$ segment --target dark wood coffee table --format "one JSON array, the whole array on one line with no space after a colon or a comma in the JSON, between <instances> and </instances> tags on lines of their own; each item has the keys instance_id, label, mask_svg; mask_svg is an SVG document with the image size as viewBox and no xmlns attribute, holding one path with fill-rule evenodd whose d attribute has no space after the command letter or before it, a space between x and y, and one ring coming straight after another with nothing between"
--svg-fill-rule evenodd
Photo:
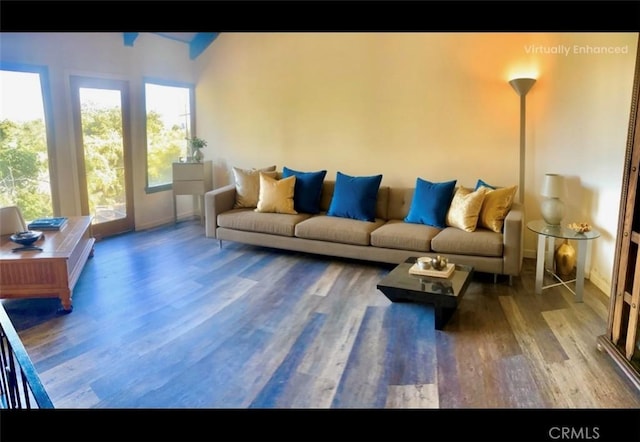
<instances>
[{"instance_id":1,"label":"dark wood coffee table","mask_svg":"<svg viewBox=\"0 0 640 442\"><path fill-rule=\"evenodd\" d=\"M33 244L40 250L25 250L13 252L17 245L9 240L9 235L0 236L0 298L25 298L58 297L62 306L59 313L70 313L72 309L72 291L81 273L88 258L94 255L94 239L92 233L92 216L75 216L68 217L68 221L59 231L44 231L44 238Z\"/></svg>"},{"instance_id":2,"label":"dark wood coffee table","mask_svg":"<svg viewBox=\"0 0 640 442\"><path fill-rule=\"evenodd\" d=\"M392 302L401 302L406 301L429 305L433 306L435 329L442 330L459 304L470 282L474 271L472 266L456 265L453 274L447 278L443 278L410 274L409 270L415 262L418 257L411 257L395 268L377 284L377 288Z\"/></svg>"}]
</instances>

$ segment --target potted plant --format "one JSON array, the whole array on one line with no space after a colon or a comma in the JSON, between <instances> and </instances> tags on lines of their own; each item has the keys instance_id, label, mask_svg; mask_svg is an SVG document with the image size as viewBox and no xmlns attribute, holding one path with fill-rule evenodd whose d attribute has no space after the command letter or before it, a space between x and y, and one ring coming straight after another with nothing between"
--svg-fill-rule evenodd
<instances>
[{"instance_id":1,"label":"potted plant","mask_svg":"<svg viewBox=\"0 0 640 442\"><path fill-rule=\"evenodd\" d=\"M189 145L191 149L192 155L193 160L197 162L201 162L204 156L200 149L201 149L207 145L207 142L203 139L194 136L194 137L188 139Z\"/></svg>"}]
</instances>

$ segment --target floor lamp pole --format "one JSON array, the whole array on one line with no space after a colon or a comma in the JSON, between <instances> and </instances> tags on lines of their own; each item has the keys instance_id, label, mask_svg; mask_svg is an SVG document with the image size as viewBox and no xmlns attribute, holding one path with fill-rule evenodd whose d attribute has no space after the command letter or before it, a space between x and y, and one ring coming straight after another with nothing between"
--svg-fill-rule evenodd
<instances>
[{"instance_id":1,"label":"floor lamp pole","mask_svg":"<svg viewBox=\"0 0 640 442\"><path fill-rule=\"evenodd\" d=\"M519 78L508 81L520 97L520 137L519 170L519 203L524 204L525 170L526 146L525 147L526 135L526 95L533 85L536 80L531 78Z\"/></svg>"},{"instance_id":2,"label":"floor lamp pole","mask_svg":"<svg viewBox=\"0 0 640 442\"><path fill-rule=\"evenodd\" d=\"M519 162L519 199L520 203L524 203L525 160L526 152L525 141L526 143L526 95L520 95L520 139Z\"/></svg>"}]
</instances>

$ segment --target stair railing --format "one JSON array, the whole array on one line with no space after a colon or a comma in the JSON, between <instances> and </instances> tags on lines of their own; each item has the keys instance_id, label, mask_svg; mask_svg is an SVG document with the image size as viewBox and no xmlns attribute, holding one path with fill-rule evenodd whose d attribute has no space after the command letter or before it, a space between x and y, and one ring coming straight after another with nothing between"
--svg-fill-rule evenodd
<instances>
[{"instance_id":1,"label":"stair railing","mask_svg":"<svg viewBox=\"0 0 640 442\"><path fill-rule=\"evenodd\" d=\"M1 302L0 304L0 408L11 409L54 408L53 404L41 381L29 356Z\"/></svg>"}]
</instances>

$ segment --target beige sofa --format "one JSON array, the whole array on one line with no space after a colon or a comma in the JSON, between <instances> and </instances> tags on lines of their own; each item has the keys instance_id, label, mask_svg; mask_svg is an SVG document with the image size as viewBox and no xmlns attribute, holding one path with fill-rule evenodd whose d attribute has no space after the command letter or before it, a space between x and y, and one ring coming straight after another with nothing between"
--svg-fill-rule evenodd
<instances>
[{"instance_id":1,"label":"beige sofa","mask_svg":"<svg viewBox=\"0 0 640 442\"><path fill-rule=\"evenodd\" d=\"M221 241L230 241L260 246L331 256L398 264L411 256L444 256L454 263L473 266L476 271L494 274L494 282L498 275L509 275L509 284L521 271L523 259L523 211L520 203L514 202L504 221L502 232L498 233L479 227L471 233L454 227L438 228L425 225L403 222L410 209L414 188L399 188L379 186L375 222L370 222L325 215L331 202L335 181L324 180L319 215L303 214L261 213L249 208L233 209L237 191L234 183L205 193L205 222L206 236Z\"/></svg>"}]
</instances>

